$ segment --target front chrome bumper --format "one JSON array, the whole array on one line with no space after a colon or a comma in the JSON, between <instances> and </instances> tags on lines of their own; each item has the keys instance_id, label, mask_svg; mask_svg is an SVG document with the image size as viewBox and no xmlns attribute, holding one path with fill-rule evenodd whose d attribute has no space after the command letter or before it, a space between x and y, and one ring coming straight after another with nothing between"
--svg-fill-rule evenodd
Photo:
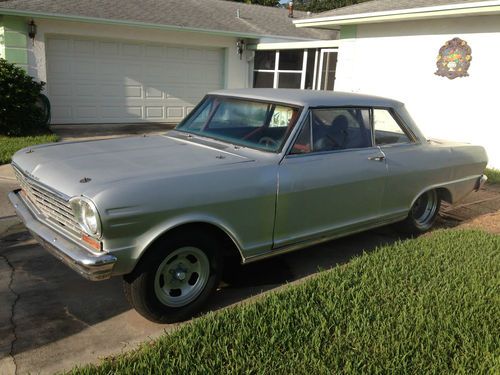
<instances>
[{"instance_id":1,"label":"front chrome bumper","mask_svg":"<svg viewBox=\"0 0 500 375\"><path fill-rule=\"evenodd\" d=\"M117 259L116 257L107 253L99 254L95 254L63 236L40 221L20 194L20 190L11 191L8 196L17 213L33 236L46 250L82 276L92 281L102 280L110 278L112 270Z\"/></svg>"}]
</instances>

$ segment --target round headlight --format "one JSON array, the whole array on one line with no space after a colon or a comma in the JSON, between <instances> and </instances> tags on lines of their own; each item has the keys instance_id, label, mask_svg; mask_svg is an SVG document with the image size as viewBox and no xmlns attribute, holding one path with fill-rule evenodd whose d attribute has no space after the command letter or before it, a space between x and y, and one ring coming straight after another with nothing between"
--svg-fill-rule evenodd
<instances>
[{"instance_id":1,"label":"round headlight","mask_svg":"<svg viewBox=\"0 0 500 375\"><path fill-rule=\"evenodd\" d=\"M94 236L100 236L101 232L101 228L100 219L97 209L92 201L84 197L75 197L70 200L70 203L73 210L74 215L77 221L85 233Z\"/></svg>"}]
</instances>

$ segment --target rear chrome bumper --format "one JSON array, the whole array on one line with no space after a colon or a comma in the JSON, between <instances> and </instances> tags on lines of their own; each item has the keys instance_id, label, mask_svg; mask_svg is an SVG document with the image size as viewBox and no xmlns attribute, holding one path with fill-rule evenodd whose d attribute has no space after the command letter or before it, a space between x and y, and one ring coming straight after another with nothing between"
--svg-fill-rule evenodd
<instances>
[{"instance_id":1,"label":"rear chrome bumper","mask_svg":"<svg viewBox=\"0 0 500 375\"><path fill-rule=\"evenodd\" d=\"M481 175L476 182L474 189L476 191L480 190L484 185L488 179L486 175Z\"/></svg>"},{"instance_id":2,"label":"rear chrome bumper","mask_svg":"<svg viewBox=\"0 0 500 375\"><path fill-rule=\"evenodd\" d=\"M29 208L29 203L25 201L20 194L20 190L11 191L8 196L17 213L33 236L46 250L82 276L92 281L102 280L110 278L112 270L117 259L116 257L107 253L99 254L95 254L60 234L39 220L34 211Z\"/></svg>"}]
</instances>

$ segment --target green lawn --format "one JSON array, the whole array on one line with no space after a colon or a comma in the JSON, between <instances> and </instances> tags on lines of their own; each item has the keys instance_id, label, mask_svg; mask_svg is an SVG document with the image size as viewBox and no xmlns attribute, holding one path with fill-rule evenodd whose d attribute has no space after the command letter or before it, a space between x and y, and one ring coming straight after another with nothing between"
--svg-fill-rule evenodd
<instances>
[{"instance_id":1,"label":"green lawn","mask_svg":"<svg viewBox=\"0 0 500 375\"><path fill-rule=\"evenodd\" d=\"M492 168L494 169L487 168L485 172L485 173L488 178L488 182L492 184L496 184L500 183L500 170L496 169Z\"/></svg>"},{"instance_id":2,"label":"green lawn","mask_svg":"<svg viewBox=\"0 0 500 375\"><path fill-rule=\"evenodd\" d=\"M297 285L288 286L249 303L207 315L131 353L104 360L101 365L74 369L73 374L130 374L134 373L189 374L327 374L331 373L358 374L392 373L397 374L500 374L500 237L479 231L447 230L384 247L355 259L347 264L321 273Z\"/></svg>"},{"instance_id":3,"label":"green lawn","mask_svg":"<svg viewBox=\"0 0 500 375\"><path fill-rule=\"evenodd\" d=\"M19 137L12 137L0 136L0 164L6 164L11 162L11 158L14 153L22 148L38 144L56 142L59 138L54 134L49 134L47 135L42 135Z\"/></svg>"}]
</instances>

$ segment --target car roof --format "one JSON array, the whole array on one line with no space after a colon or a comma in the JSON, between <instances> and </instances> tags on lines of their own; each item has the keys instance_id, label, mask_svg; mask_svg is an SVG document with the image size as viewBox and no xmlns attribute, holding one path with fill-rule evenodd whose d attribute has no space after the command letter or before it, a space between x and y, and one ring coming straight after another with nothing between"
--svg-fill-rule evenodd
<instances>
[{"instance_id":1,"label":"car roof","mask_svg":"<svg viewBox=\"0 0 500 375\"><path fill-rule=\"evenodd\" d=\"M281 103L287 103L295 105L317 107L330 106L393 107L399 107L403 105L401 102L391 99L375 96L361 94L332 91L303 90L297 89L259 89L233 89L212 91L208 94L214 95L235 97L262 100Z\"/></svg>"}]
</instances>

